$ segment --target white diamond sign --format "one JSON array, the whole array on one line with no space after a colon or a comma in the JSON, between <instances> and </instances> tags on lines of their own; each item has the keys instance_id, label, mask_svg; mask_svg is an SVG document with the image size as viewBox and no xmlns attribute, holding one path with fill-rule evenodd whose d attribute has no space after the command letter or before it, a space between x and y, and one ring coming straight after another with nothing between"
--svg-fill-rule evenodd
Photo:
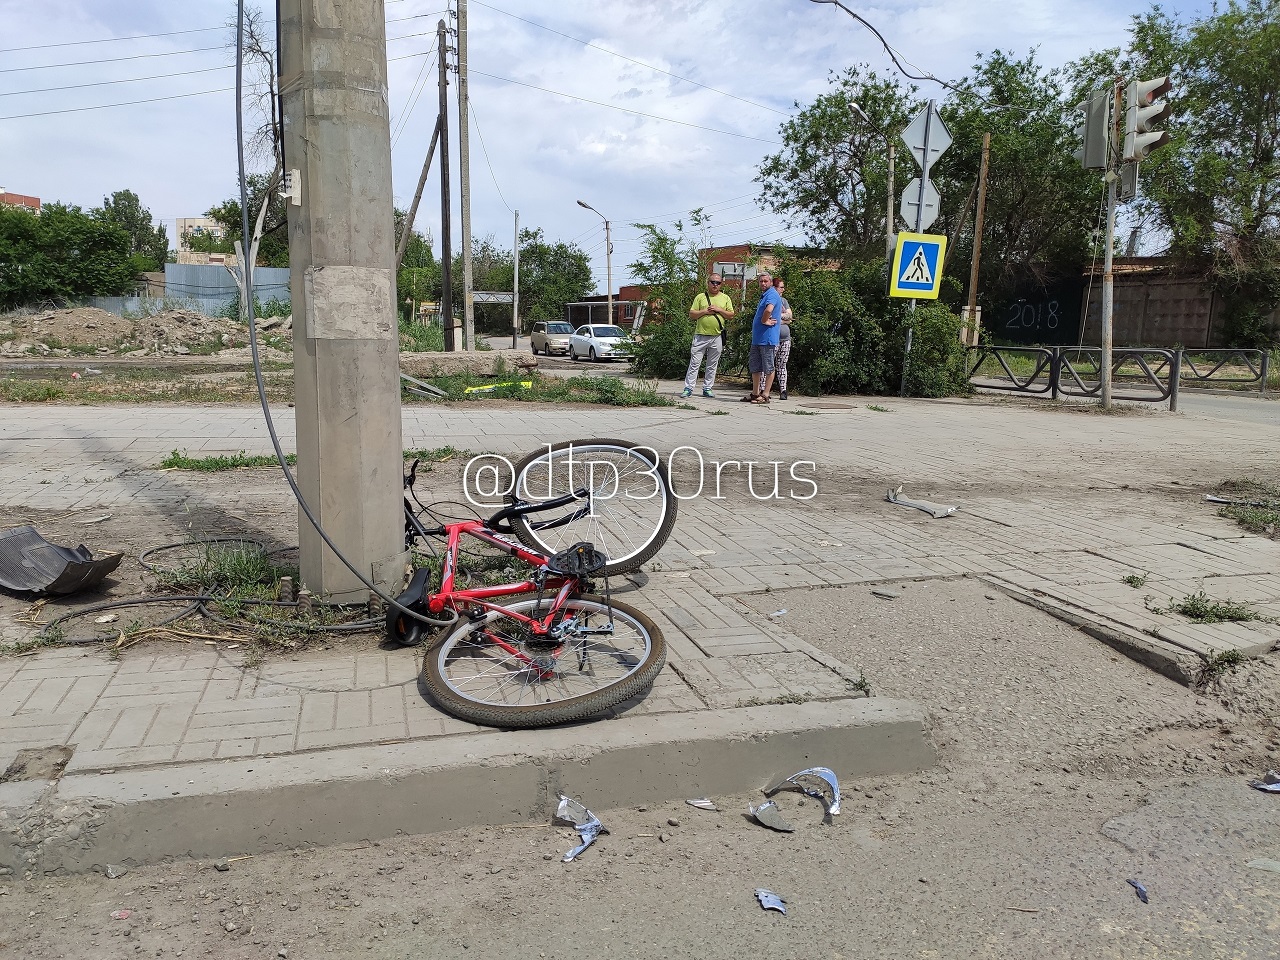
<instances>
[{"instance_id":1,"label":"white diamond sign","mask_svg":"<svg viewBox=\"0 0 1280 960\"><path fill-rule=\"evenodd\" d=\"M932 181L924 181L923 205L921 202L921 180L917 177L908 184L903 193L900 208L900 215L905 222L912 225L915 231L919 232L933 223L939 215L941 198Z\"/></svg>"},{"instance_id":2,"label":"white diamond sign","mask_svg":"<svg viewBox=\"0 0 1280 960\"><path fill-rule=\"evenodd\" d=\"M902 132L901 137L922 170L927 171L948 148L952 144L953 139L941 117L934 102L930 101L927 107L918 114Z\"/></svg>"}]
</instances>

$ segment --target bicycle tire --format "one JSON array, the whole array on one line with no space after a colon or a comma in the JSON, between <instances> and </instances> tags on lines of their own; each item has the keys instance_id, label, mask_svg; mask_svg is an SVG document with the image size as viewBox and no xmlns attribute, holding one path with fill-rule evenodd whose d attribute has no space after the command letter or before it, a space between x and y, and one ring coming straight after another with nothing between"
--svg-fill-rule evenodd
<instances>
[{"instance_id":1,"label":"bicycle tire","mask_svg":"<svg viewBox=\"0 0 1280 960\"><path fill-rule=\"evenodd\" d=\"M676 519L678 502L665 467L654 451L641 445L614 439L588 439L555 443L525 457L515 468L515 494L527 502L556 498L582 485L581 480L595 481L593 462L611 464L616 468L616 477L608 470L594 488L604 496L592 506L593 514L550 527L540 525L572 517L581 508L577 503L554 511L536 512L515 517L510 523L519 541L550 556L580 541L590 542L609 559L599 574L614 575L635 570L657 553L669 538ZM631 482L638 481L635 496L629 495Z\"/></svg>"},{"instance_id":2,"label":"bicycle tire","mask_svg":"<svg viewBox=\"0 0 1280 960\"><path fill-rule=\"evenodd\" d=\"M537 702L533 699L566 689L568 679L585 680L582 668L567 673L558 667L574 657L577 649L566 645L555 662L554 683L535 676L526 661L518 661L492 640L496 628L511 645L522 645L529 635L527 625L505 614L506 609L528 614L539 601L532 599L515 602L502 609L489 611L481 621L468 621L428 648L422 667L422 680L433 701L451 715L476 724L510 729L540 727L572 722L597 715L648 690L666 662L665 639L650 617L618 601L607 604L600 597L584 595L567 600L558 613L569 615L607 616L611 608L616 632L613 638L591 639L586 655L593 668L613 661L622 673L581 694ZM532 655L546 658L546 651L533 650ZM512 669L498 671L505 661ZM490 689L482 695L481 682ZM628 649L619 649L619 641L627 644ZM549 609L549 600L540 601Z\"/></svg>"}]
</instances>

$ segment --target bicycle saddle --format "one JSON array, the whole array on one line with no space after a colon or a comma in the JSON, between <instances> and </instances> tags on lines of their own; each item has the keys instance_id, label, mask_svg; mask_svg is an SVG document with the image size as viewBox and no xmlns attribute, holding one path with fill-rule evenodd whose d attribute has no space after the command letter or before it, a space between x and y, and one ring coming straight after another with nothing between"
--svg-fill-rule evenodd
<instances>
[{"instance_id":1,"label":"bicycle saddle","mask_svg":"<svg viewBox=\"0 0 1280 960\"><path fill-rule=\"evenodd\" d=\"M596 572L608 564L608 558L602 552L595 549L593 544L586 542L579 542L555 554L546 560L546 567L553 573L563 576L582 577Z\"/></svg>"}]
</instances>

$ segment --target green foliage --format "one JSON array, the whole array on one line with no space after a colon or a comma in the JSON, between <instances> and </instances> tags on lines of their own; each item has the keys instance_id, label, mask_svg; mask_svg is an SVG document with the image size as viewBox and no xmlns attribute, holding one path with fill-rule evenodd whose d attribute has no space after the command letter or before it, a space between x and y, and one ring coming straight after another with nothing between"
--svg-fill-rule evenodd
<instances>
[{"instance_id":1,"label":"green foliage","mask_svg":"<svg viewBox=\"0 0 1280 960\"><path fill-rule=\"evenodd\" d=\"M265 198L269 197L266 215L263 222L263 232L259 245L256 266L289 267L286 203L277 190L273 178L260 174L249 174L246 179L249 202L249 222L252 229ZM219 224L224 232L223 240L212 243L222 249L217 252L233 252L235 240L242 240L242 225L240 196L238 189L235 195L206 211L205 215ZM197 239L188 235L188 244ZM247 255L247 243L241 243Z\"/></svg>"},{"instance_id":2,"label":"green foliage","mask_svg":"<svg viewBox=\"0 0 1280 960\"><path fill-rule=\"evenodd\" d=\"M11 378L0 382L0 400L18 403L31 403L52 402L64 399L66 392L63 388L47 383L31 383Z\"/></svg>"},{"instance_id":3,"label":"green foliage","mask_svg":"<svg viewBox=\"0 0 1280 960\"><path fill-rule=\"evenodd\" d=\"M1177 600L1171 600L1166 607L1157 608L1156 612L1180 614L1197 623L1245 622L1263 619L1258 612L1244 603L1229 600L1223 601L1214 600L1202 590Z\"/></svg>"},{"instance_id":4,"label":"green foliage","mask_svg":"<svg viewBox=\"0 0 1280 960\"><path fill-rule=\"evenodd\" d=\"M90 215L102 222L116 226L125 231L129 239L129 250L135 273L161 269L169 256L167 231L163 224L153 226L151 213L144 207L136 194L128 190L114 192L104 199L102 207L93 209Z\"/></svg>"},{"instance_id":5,"label":"green foliage","mask_svg":"<svg viewBox=\"0 0 1280 960\"><path fill-rule=\"evenodd\" d=\"M637 259L627 266L635 280L647 289L649 310L640 334L632 341L633 369L640 375L659 378L682 378L687 368L692 342L693 323L687 314L693 300L703 289L696 243L687 233L683 221L676 221L673 233L653 224L632 224L641 234L642 249ZM705 221L700 211L691 212L691 225L698 228ZM721 369L727 369L734 363L731 355L721 360ZM731 323L728 327L732 338L734 327Z\"/></svg>"},{"instance_id":6,"label":"green foliage","mask_svg":"<svg viewBox=\"0 0 1280 960\"><path fill-rule=\"evenodd\" d=\"M1274 0L1227 0L1207 13L1186 21L1158 6L1134 18L1128 57L1114 50L1091 53L1074 68L1079 87L1101 84L1117 74L1145 79L1168 75L1173 86L1167 98L1173 110L1166 123L1171 142L1142 163L1142 192L1136 211L1170 239L1169 252L1186 266L1204 271L1221 300L1226 320L1224 332L1231 345L1261 347L1277 343L1280 332L1266 319L1280 301L1280 113L1276 108L1276 77L1280 75L1280 4Z\"/></svg>"},{"instance_id":7,"label":"green foliage","mask_svg":"<svg viewBox=\"0 0 1280 960\"><path fill-rule=\"evenodd\" d=\"M520 230L520 300L522 316L533 319L561 319L565 316L565 304L582 300L596 288L591 276L591 263L589 255L575 244L560 242L550 243L544 239L541 228L533 230Z\"/></svg>"},{"instance_id":8,"label":"green foliage","mask_svg":"<svg viewBox=\"0 0 1280 960\"><path fill-rule=\"evenodd\" d=\"M232 455L215 455L204 457L190 457L185 453L175 449L160 462L159 469L180 469L201 472L219 472L244 468L271 467L278 466L278 459L273 455L247 455L244 450ZM297 461L296 454L286 454L286 462L290 465L295 465Z\"/></svg>"},{"instance_id":9,"label":"green foliage","mask_svg":"<svg viewBox=\"0 0 1280 960\"><path fill-rule=\"evenodd\" d=\"M1215 493L1245 501L1241 503L1225 505L1218 510L1218 516L1234 520L1243 528L1250 532L1262 535L1271 535L1280 529L1280 485L1262 480L1247 478L1225 481L1216 488Z\"/></svg>"},{"instance_id":10,"label":"green foliage","mask_svg":"<svg viewBox=\"0 0 1280 960\"><path fill-rule=\"evenodd\" d=\"M540 403L582 403L629 407L657 407L675 405L671 399L657 393L656 388L650 385L633 386L617 377L599 376L552 377L536 373L512 375L511 381L483 393L465 393L466 387L485 387L494 385L495 379L468 373L454 373L423 378L446 392L448 400L476 402L498 399ZM533 384L530 388L521 387L526 382ZM411 395L404 398L407 403L413 399Z\"/></svg>"},{"instance_id":11,"label":"green foliage","mask_svg":"<svg viewBox=\"0 0 1280 960\"><path fill-rule=\"evenodd\" d=\"M132 289L136 272L131 256L129 235L120 227L96 218L75 206L50 203L44 205L39 216L19 208L0 207L0 309L52 301L76 300L92 296L125 295Z\"/></svg>"},{"instance_id":12,"label":"green foliage","mask_svg":"<svg viewBox=\"0 0 1280 960\"><path fill-rule=\"evenodd\" d=\"M272 297L264 303L255 294L254 301L254 316L258 319L274 317L290 316L292 312L292 306L290 301ZM218 315L223 318L233 320L242 320L241 313L240 296L238 291L227 303Z\"/></svg>"},{"instance_id":13,"label":"green foliage","mask_svg":"<svg viewBox=\"0 0 1280 960\"><path fill-rule=\"evenodd\" d=\"M445 347L443 328L438 324L423 324L407 321L402 319L399 325L399 341L401 350L411 352L443 352Z\"/></svg>"},{"instance_id":14,"label":"green foliage","mask_svg":"<svg viewBox=\"0 0 1280 960\"><path fill-rule=\"evenodd\" d=\"M1146 585L1150 574L1144 573L1140 575L1134 574L1128 575L1122 578L1121 582L1135 589L1139 589Z\"/></svg>"}]
</instances>

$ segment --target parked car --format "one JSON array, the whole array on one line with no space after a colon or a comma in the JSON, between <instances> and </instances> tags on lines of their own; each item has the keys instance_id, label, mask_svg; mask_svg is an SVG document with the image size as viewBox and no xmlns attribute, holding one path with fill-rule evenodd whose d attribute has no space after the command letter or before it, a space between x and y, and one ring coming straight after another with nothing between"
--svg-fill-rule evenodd
<instances>
[{"instance_id":1,"label":"parked car","mask_svg":"<svg viewBox=\"0 0 1280 960\"><path fill-rule=\"evenodd\" d=\"M568 353L570 358L574 360L586 358L592 361L611 359L628 359L630 355L625 342L626 334L621 328L611 325L583 325L577 329L569 339Z\"/></svg>"},{"instance_id":2,"label":"parked car","mask_svg":"<svg viewBox=\"0 0 1280 960\"><path fill-rule=\"evenodd\" d=\"M534 323L531 333L531 351L535 355L541 352L549 356L553 353L568 353L570 337L574 331L570 323L561 321L539 321Z\"/></svg>"}]
</instances>

